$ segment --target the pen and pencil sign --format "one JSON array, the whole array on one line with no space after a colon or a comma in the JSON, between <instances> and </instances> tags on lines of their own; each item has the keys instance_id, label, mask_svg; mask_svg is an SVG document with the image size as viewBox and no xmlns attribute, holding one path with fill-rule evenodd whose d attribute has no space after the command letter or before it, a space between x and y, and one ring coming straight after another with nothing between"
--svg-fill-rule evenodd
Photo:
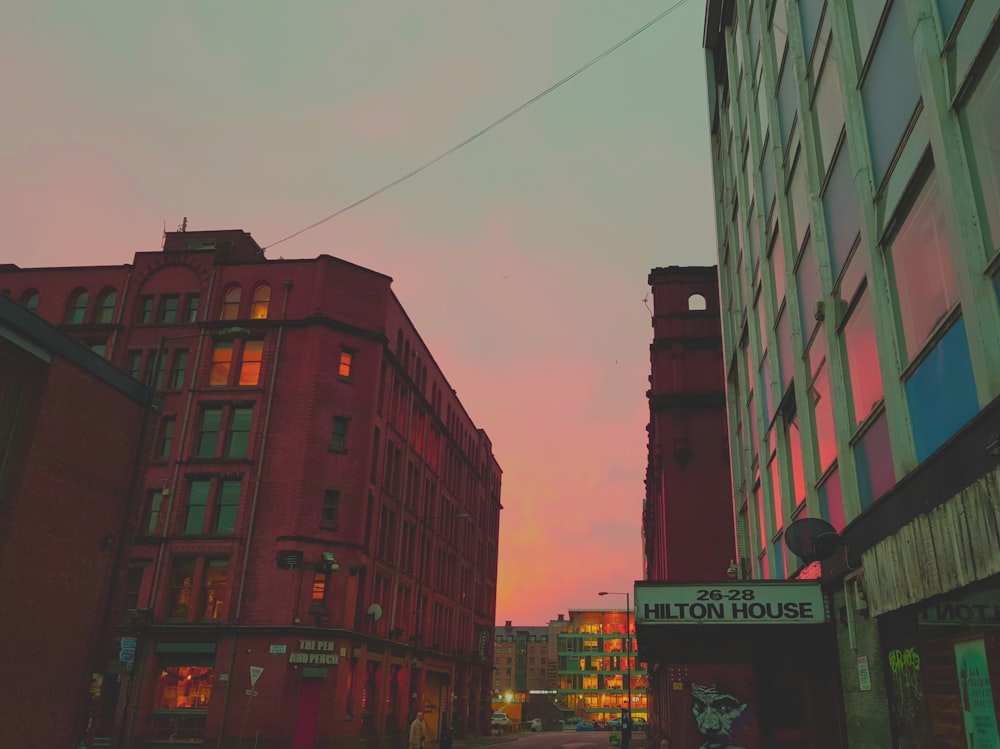
<instances>
[{"instance_id":1,"label":"the pen and pencil sign","mask_svg":"<svg viewBox=\"0 0 1000 749\"><path fill-rule=\"evenodd\" d=\"M689 583L637 586L635 612L637 624L659 625L712 623L717 624L817 624L828 621L822 593L819 583L774 582L770 583L737 583L733 584Z\"/></svg>"}]
</instances>

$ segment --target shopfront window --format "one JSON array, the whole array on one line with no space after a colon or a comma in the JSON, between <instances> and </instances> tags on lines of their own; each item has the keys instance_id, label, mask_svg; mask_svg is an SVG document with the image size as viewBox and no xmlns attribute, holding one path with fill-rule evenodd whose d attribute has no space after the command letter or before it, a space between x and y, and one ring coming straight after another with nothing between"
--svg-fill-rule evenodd
<instances>
[{"instance_id":1,"label":"shopfront window","mask_svg":"<svg viewBox=\"0 0 1000 749\"><path fill-rule=\"evenodd\" d=\"M215 676L213 667L209 665L161 665L157 676L154 705L147 739L160 742L195 743L200 746L205 736L205 721L210 703Z\"/></svg>"}]
</instances>

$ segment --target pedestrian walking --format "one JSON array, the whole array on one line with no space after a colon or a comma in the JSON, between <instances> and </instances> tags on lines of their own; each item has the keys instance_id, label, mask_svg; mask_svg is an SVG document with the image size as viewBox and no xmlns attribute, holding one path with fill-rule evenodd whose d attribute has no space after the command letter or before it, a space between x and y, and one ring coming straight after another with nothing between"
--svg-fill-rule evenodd
<instances>
[{"instance_id":1,"label":"pedestrian walking","mask_svg":"<svg viewBox=\"0 0 1000 749\"><path fill-rule=\"evenodd\" d=\"M427 727L424 718L423 712L417 712L416 716L410 726L408 744L409 749L424 749Z\"/></svg>"}]
</instances>

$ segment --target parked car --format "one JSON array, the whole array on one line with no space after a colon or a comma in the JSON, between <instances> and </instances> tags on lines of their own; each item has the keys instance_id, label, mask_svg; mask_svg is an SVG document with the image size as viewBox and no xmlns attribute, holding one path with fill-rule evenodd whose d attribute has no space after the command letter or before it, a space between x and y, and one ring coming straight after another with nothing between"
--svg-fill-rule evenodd
<instances>
[{"instance_id":1,"label":"parked car","mask_svg":"<svg viewBox=\"0 0 1000 749\"><path fill-rule=\"evenodd\" d=\"M592 731L596 730L593 722L584 720L580 720L576 725L576 731Z\"/></svg>"},{"instance_id":2,"label":"parked car","mask_svg":"<svg viewBox=\"0 0 1000 749\"><path fill-rule=\"evenodd\" d=\"M492 715L491 722L491 728L495 729L499 732L510 732L513 728L513 722L509 716L502 712L497 712Z\"/></svg>"},{"instance_id":3,"label":"parked car","mask_svg":"<svg viewBox=\"0 0 1000 749\"><path fill-rule=\"evenodd\" d=\"M610 720L606 723L605 728L612 731L618 731L622 730L622 718L615 718Z\"/></svg>"},{"instance_id":4,"label":"parked car","mask_svg":"<svg viewBox=\"0 0 1000 749\"><path fill-rule=\"evenodd\" d=\"M535 732L541 732L543 729L543 723L541 718L535 718L530 721L529 730Z\"/></svg>"}]
</instances>

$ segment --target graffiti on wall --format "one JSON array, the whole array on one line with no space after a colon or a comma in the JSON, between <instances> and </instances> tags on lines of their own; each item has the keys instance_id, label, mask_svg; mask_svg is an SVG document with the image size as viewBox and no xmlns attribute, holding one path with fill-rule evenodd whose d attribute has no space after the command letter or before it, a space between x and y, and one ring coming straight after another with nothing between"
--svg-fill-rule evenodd
<instances>
[{"instance_id":1,"label":"graffiti on wall","mask_svg":"<svg viewBox=\"0 0 1000 749\"><path fill-rule=\"evenodd\" d=\"M733 737L747 708L748 704L735 696L722 691L715 685L691 684L691 692L693 703L692 712L694 716L698 731L705 740L700 749L742 749L733 743Z\"/></svg>"}]
</instances>

